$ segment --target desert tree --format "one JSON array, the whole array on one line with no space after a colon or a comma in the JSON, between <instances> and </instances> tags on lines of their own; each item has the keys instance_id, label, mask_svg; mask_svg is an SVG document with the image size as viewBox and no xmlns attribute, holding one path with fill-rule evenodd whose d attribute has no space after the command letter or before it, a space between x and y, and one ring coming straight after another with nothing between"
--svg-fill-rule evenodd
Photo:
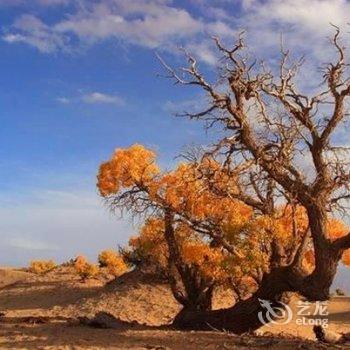
<instances>
[{"instance_id":1,"label":"desert tree","mask_svg":"<svg viewBox=\"0 0 350 350\"><path fill-rule=\"evenodd\" d=\"M126 149L117 149L110 160L101 165L98 177L98 189L112 209L126 210L133 215L142 215L147 218L139 236L131 239L131 248L148 263L154 262L167 276L174 296L184 307L174 320L174 325L183 327L189 315L205 312L210 312L213 289L219 285L229 286L236 294L236 303L233 315L237 316L237 306L240 305L243 316L247 307L256 306L258 290L260 295L265 275L297 259L301 269L308 271L313 265L314 255L308 241L302 254L297 254L308 229L307 214L303 207L289 204L283 205L264 205L272 200L273 187L271 182L262 180L260 189L254 185L256 191L262 195L248 206L244 201L251 202L252 194L238 183L237 175L247 166L237 167L231 170L221 167L220 163L207 156L199 160L190 155L186 155L187 161L179 164L172 172L161 172L155 161L155 153L138 144ZM231 330L238 332L253 328L251 319L245 321L240 314L239 323L231 321ZM344 230L342 224L335 221L329 221L333 228L338 227L338 231ZM248 284L252 287L249 294L242 293L242 287ZM283 295L275 295L274 302L280 302ZM191 327L204 327L196 321ZM212 311L216 315L222 315L217 311ZM205 327L214 326L209 322Z\"/></svg>"},{"instance_id":2,"label":"desert tree","mask_svg":"<svg viewBox=\"0 0 350 350\"><path fill-rule=\"evenodd\" d=\"M179 69L174 69L161 60L169 78L173 79L176 84L196 87L205 92L209 105L202 111L188 112L183 114L191 119L204 121L207 127L221 127L225 135L204 153L203 157L214 159L222 164L221 169L233 174L242 190L234 194L222 192L223 197L236 197L260 211L275 212L277 204L293 209L302 207L307 218L307 229L295 245L295 249L287 259L279 243L273 248L275 264L263 274L258 290L252 297L228 309L201 313L189 313L178 320L178 325L185 328L207 329L211 327L239 332L255 329L261 325L257 317L260 310L259 299L266 299L278 303L286 292L297 292L311 301L329 299L329 290L341 259L349 261L350 235L346 228L332 230L331 218L336 216L338 212L346 213L346 202L350 197L349 189L350 169L346 156L348 151L346 142L342 142L338 132L347 123L350 91L350 82L345 48L341 44L340 32L337 27L331 41L335 51L334 61L324 65L316 92L302 93L297 86L297 80L303 80L299 73L304 60L292 60L289 52L281 48L281 60L277 68L271 69L248 54L242 34L230 49L217 38L213 38L221 57L216 81L211 81L202 74L194 57L186 53L189 66ZM301 269L302 258L311 248L313 264L312 270ZM306 172L301 165L301 159L308 166ZM213 174L209 174L208 181L212 179Z\"/></svg>"},{"instance_id":3,"label":"desert tree","mask_svg":"<svg viewBox=\"0 0 350 350\"><path fill-rule=\"evenodd\" d=\"M98 177L98 187L101 194L113 210L126 210L134 216L144 216L146 220L137 237L131 237L129 251L125 248L123 252L134 260L140 260L149 265L155 265L158 271L167 276L175 299L184 306L183 310L211 310L214 288L220 285L232 288L237 291L237 299L241 296L239 292L243 280L247 281L249 275L258 265L259 254L255 254L250 266L242 264L242 260L253 251L251 242L241 243L240 252L236 249L232 239L223 235L224 230L234 237L248 222L252 214L251 208L242 202L218 196L206 188L206 182L199 180L198 164L182 163L174 171L161 173L155 161L155 153L138 144L126 149L117 149L110 160L101 165ZM221 176L221 181L232 184L232 178ZM219 165L212 162L205 165L206 170Z\"/></svg>"}]
</instances>

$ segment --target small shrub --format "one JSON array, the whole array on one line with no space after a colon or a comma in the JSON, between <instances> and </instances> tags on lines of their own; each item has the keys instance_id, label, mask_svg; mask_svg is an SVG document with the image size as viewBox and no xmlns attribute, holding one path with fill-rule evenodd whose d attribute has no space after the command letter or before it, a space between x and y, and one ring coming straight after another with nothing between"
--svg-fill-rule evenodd
<instances>
[{"instance_id":1,"label":"small shrub","mask_svg":"<svg viewBox=\"0 0 350 350\"><path fill-rule=\"evenodd\" d=\"M335 290L336 295L339 296L345 296L345 293L342 289L338 288Z\"/></svg>"},{"instance_id":2,"label":"small shrub","mask_svg":"<svg viewBox=\"0 0 350 350\"><path fill-rule=\"evenodd\" d=\"M106 250L104 251L103 251L99 254L98 259L100 267L106 267L109 273L117 277L121 275L127 271L128 267L123 258L123 257L116 252L112 250Z\"/></svg>"},{"instance_id":3,"label":"small shrub","mask_svg":"<svg viewBox=\"0 0 350 350\"><path fill-rule=\"evenodd\" d=\"M106 267L116 258L117 254L115 251L111 250L103 250L98 256L98 260L100 267Z\"/></svg>"},{"instance_id":4,"label":"small shrub","mask_svg":"<svg viewBox=\"0 0 350 350\"><path fill-rule=\"evenodd\" d=\"M127 272L128 268L127 266L121 257L117 257L119 258L111 264L107 266L108 272L112 275L116 277L118 277L126 272Z\"/></svg>"},{"instance_id":5,"label":"small shrub","mask_svg":"<svg viewBox=\"0 0 350 350\"><path fill-rule=\"evenodd\" d=\"M75 259L74 266L74 267L79 276L84 280L94 277L99 273L99 268L97 265L89 263L85 256L79 256Z\"/></svg>"},{"instance_id":6,"label":"small shrub","mask_svg":"<svg viewBox=\"0 0 350 350\"><path fill-rule=\"evenodd\" d=\"M57 264L52 260L35 260L37 261L32 261L30 262L29 271L36 274L44 274L49 272L56 268Z\"/></svg>"}]
</instances>

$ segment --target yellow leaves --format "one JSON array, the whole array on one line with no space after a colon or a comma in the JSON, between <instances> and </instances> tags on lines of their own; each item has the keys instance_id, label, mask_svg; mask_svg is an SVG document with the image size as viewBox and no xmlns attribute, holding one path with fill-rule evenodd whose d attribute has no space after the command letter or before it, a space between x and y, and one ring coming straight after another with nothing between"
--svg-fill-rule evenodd
<instances>
[{"instance_id":1,"label":"yellow leaves","mask_svg":"<svg viewBox=\"0 0 350 350\"><path fill-rule=\"evenodd\" d=\"M208 245L204 243L186 242L182 245L181 249L183 261L188 265L194 265L204 277L218 281L227 277L223 268L224 257L224 253L220 249L216 248L212 248Z\"/></svg>"},{"instance_id":2,"label":"yellow leaves","mask_svg":"<svg viewBox=\"0 0 350 350\"><path fill-rule=\"evenodd\" d=\"M154 264L159 268L165 270L167 267L168 252L164 237L164 222L161 218L150 217L145 223L142 227L139 236L133 237L129 240L129 245L133 251L137 254L138 258L145 262L149 263Z\"/></svg>"},{"instance_id":3,"label":"yellow leaves","mask_svg":"<svg viewBox=\"0 0 350 350\"><path fill-rule=\"evenodd\" d=\"M89 263L85 256L77 256L75 260L74 266L75 270L83 280L94 277L99 274L99 269L97 265Z\"/></svg>"},{"instance_id":4,"label":"yellow leaves","mask_svg":"<svg viewBox=\"0 0 350 350\"><path fill-rule=\"evenodd\" d=\"M330 218L327 223L327 232L330 238L334 240L335 239L345 236L346 234L350 232L350 230L349 228L344 222L334 218Z\"/></svg>"},{"instance_id":5,"label":"yellow leaves","mask_svg":"<svg viewBox=\"0 0 350 350\"><path fill-rule=\"evenodd\" d=\"M301 206L297 206L293 207L288 205L278 211L277 217L273 221L273 229L275 234L279 239L288 241L292 240L291 244L294 244L293 238L297 238L304 234L308 227L308 219L307 214L305 208Z\"/></svg>"},{"instance_id":6,"label":"yellow leaves","mask_svg":"<svg viewBox=\"0 0 350 350\"><path fill-rule=\"evenodd\" d=\"M227 190L232 194L236 189L235 178L221 169L220 164L206 157L200 164L180 163L174 171L161 175L159 170L155 163L156 154L140 145L134 145L126 149L117 149L111 159L100 166L97 185L102 196L107 197L114 195L119 195L121 191L129 189L134 186L156 206L167 207L180 214L195 220L209 220L217 225L223 231L228 233L232 236L238 233L247 223L251 219L253 212L251 208L241 202L220 196L211 189L210 181L214 181L216 186L221 190ZM148 207L149 202L145 202Z\"/></svg>"},{"instance_id":7,"label":"yellow leaves","mask_svg":"<svg viewBox=\"0 0 350 350\"><path fill-rule=\"evenodd\" d=\"M79 272L80 276L84 279L88 278L92 278L98 275L99 271L99 269L97 265L95 264L87 263Z\"/></svg>"},{"instance_id":8,"label":"yellow leaves","mask_svg":"<svg viewBox=\"0 0 350 350\"><path fill-rule=\"evenodd\" d=\"M128 268L124 261L121 257L119 257L107 265L108 272L112 275L116 277L118 277L122 275L128 271Z\"/></svg>"},{"instance_id":9,"label":"yellow leaves","mask_svg":"<svg viewBox=\"0 0 350 350\"><path fill-rule=\"evenodd\" d=\"M126 149L117 149L109 161L102 164L99 170L97 186L102 196L105 197L116 193L124 188L128 188L137 184L147 185L159 173L159 169L155 162L156 156L154 152L145 148L144 146L136 144Z\"/></svg>"},{"instance_id":10,"label":"yellow leaves","mask_svg":"<svg viewBox=\"0 0 350 350\"><path fill-rule=\"evenodd\" d=\"M141 229L141 236L146 237L148 238L146 239L150 239L153 241L157 241L164 231L164 220L160 218L156 217L150 217L146 222L144 226Z\"/></svg>"},{"instance_id":11,"label":"yellow leaves","mask_svg":"<svg viewBox=\"0 0 350 350\"><path fill-rule=\"evenodd\" d=\"M297 244L300 244L302 236L308 228L308 219L306 209L300 206L295 207L294 210L291 206L287 206L279 209L279 211L275 217L261 216L255 219L250 225L248 229L252 231L260 229L266 230L266 237L269 239L276 238L283 242L284 248L291 249ZM331 217L327 219L326 230L329 237L333 240L344 236L350 231L346 224L342 221ZM311 273L315 266L315 259L313 250L309 249L304 254L302 262L305 272ZM344 253L342 259L344 264L350 265L350 250ZM260 236L259 240L264 239Z\"/></svg>"},{"instance_id":12,"label":"yellow leaves","mask_svg":"<svg viewBox=\"0 0 350 350\"><path fill-rule=\"evenodd\" d=\"M126 272L127 272L128 268L122 257L114 251L112 250L104 250L99 254L98 259L100 267L105 267L107 268L109 273L116 277L118 277Z\"/></svg>"},{"instance_id":13,"label":"yellow leaves","mask_svg":"<svg viewBox=\"0 0 350 350\"><path fill-rule=\"evenodd\" d=\"M32 261L30 262L29 271L36 274L44 274L48 272L53 270L57 265L56 264L53 260L35 260L37 261Z\"/></svg>"},{"instance_id":14,"label":"yellow leaves","mask_svg":"<svg viewBox=\"0 0 350 350\"><path fill-rule=\"evenodd\" d=\"M304 269L309 272L310 272L314 269L315 265L315 258L314 253L311 249L304 254L303 265ZM350 248L343 253L342 258L343 265L350 266Z\"/></svg>"},{"instance_id":15,"label":"yellow leaves","mask_svg":"<svg viewBox=\"0 0 350 350\"><path fill-rule=\"evenodd\" d=\"M77 269L82 266L86 265L88 262L87 258L84 256L80 255L75 258L75 260L74 265Z\"/></svg>"},{"instance_id":16,"label":"yellow leaves","mask_svg":"<svg viewBox=\"0 0 350 350\"><path fill-rule=\"evenodd\" d=\"M236 266L237 262L230 254L220 248L211 247L209 243L204 238L193 231L188 225L182 224L177 224L175 231L176 240L180 251L182 262L189 266L195 267L198 272L204 277L208 279L213 279L218 283L226 283L228 279L237 275L237 273L242 274L242 270ZM129 245L131 249L138 257L142 261L149 265L153 264L158 271L168 272L168 259L169 253L164 234L164 220L161 218L151 218L146 221L145 225L141 228L139 236L133 237L129 240Z\"/></svg>"},{"instance_id":17,"label":"yellow leaves","mask_svg":"<svg viewBox=\"0 0 350 350\"><path fill-rule=\"evenodd\" d=\"M122 257L113 250L105 250L100 253L98 257L99 264L101 268L106 268L109 274L118 277L124 273L127 272L128 268ZM85 256L80 255L75 258L74 263L74 268L77 274L84 280L95 277L101 272L104 272L98 265L90 263Z\"/></svg>"},{"instance_id":18,"label":"yellow leaves","mask_svg":"<svg viewBox=\"0 0 350 350\"><path fill-rule=\"evenodd\" d=\"M119 182L115 181L114 176L112 170L112 165L110 162L106 162L102 164L101 165L99 170L98 179L98 183L97 185L102 196L106 196L119 190L118 183Z\"/></svg>"},{"instance_id":19,"label":"yellow leaves","mask_svg":"<svg viewBox=\"0 0 350 350\"><path fill-rule=\"evenodd\" d=\"M150 208L169 209L174 212L176 219L181 219L187 222L203 223L210 228L215 226L215 231L220 233L245 259L240 259L218 248L211 247L205 237L197 235L188 225L176 223L175 235L185 264L196 266L202 275L222 281L233 275L242 278L255 270L269 271L270 266L271 242L275 239L279 240L286 255L293 253L293 248L299 245L308 227L308 217L306 209L300 205L281 205L272 216L254 214L252 208L237 200L233 200L228 194L237 194L237 187L235 175L222 168L220 164L210 158L204 158L201 163L180 163L173 171L162 174L156 164L156 154L141 145L136 144L128 148L116 150L111 159L100 166L97 185L102 196L107 197L119 195L116 199L120 205L124 205L138 213ZM164 219L152 217L146 221L138 236L130 239L129 245L136 262L140 260L156 266L161 270L167 271L169 254L164 235ZM126 269L123 259L113 252L104 251L100 255L100 266L109 266L113 274L118 275ZM330 238L335 239L341 237L349 231L343 222L330 218L327 223L327 232ZM303 267L310 272L314 266L314 258L312 248L303 256ZM343 261L350 265L350 254L348 250L343 256ZM78 268L84 270L83 266Z\"/></svg>"},{"instance_id":20,"label":"yellow leaves","mask_svg":"<svg viewBox=\"0 0 350 350\"><path fill-rule=\"evenodd\" d=\"M313 250L309 249L304 254L302 262L302 268L303 268L305 272L310 273L312 272L315 266L315 256Z\"/></svg>"},{"instance_id":21,"label":"yellow leaves","mask_svg":"<svg viewBox=\"0 0 350 350\"><path fill-rule=\"evenodd\" d=\"M98 260L100 267L106 267L111 264L114 264L112 263L120 258L116 252L112 250L108 249L110 250L105 250L101 252L98 256Z\"/></svg>"},{"instance_id":22,"label":"yellow leaves","mask_svg":"<svg viewBox=\"0 0 350 350\"><path fill-rule=\"evenodd\" d=\"M350 231L349 227L343 222L339 220L333 218L328 221L327 226L327 231L330 238L334 240L338 238L340 238L348 234ZM350 266L350 248L343 253L342 257L342 261L345 265Z\"/></svg>"},{"instance_id":23,"label":"yellow leaves","mask_svg":"<svg viewBox=\"0 0 350 350\"><path fill-rule=\"evenodd\" d=\"M252 209L241 202L219 196L208 188L208 183L198 171L198 167L192 164L180 164L174 171L163 176L159 181L159 187L158 192L173 209L178 212L184 213L197 220L211 220L215 222L219 225L231 227L242 226L249 220L252 214Z\"/></svg>"},{"instance_id":24,"label":"yellow leaves","mask_svg":"<svg viewBox=\"0 0 350 350\"><path fill-rule=\"evenodd\" d=\"M345 265L350 266L350 249L346 250L343 254L342 259L342 261Z\"/></svg>"}]
</instances>

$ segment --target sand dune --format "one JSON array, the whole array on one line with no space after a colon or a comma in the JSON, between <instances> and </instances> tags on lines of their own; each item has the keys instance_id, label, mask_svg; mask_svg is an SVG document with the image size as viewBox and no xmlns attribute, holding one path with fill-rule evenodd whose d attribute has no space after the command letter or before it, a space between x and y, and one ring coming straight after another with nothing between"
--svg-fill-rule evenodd
<instances>
[{"instance_id":1,"label":"sand dune","mask_svg":"<svg viewBox=\"0 0 350 350\"><path fill-rule=\"evenodd\" d=\"M264 326L259 332L260 336L239 337L224 333L214 332L182 332L137 326L133 322L155 327L169 323L180 308L165 284L151 276L136 271L127 274L115 281L106 284L106 279L92 280L85 283L80 282L78 277L67 267L61 267L43 276L39 276L9 269L0 270L1 285L0 294L0 311L5 314L0 320L0 349L163 349L269 349L276 350L317 349L321 345L313 342L312 326L297 326L294 320L287 325ZM93 329L77 323L77 316L91 316L99 311L106 311L123 320L129 322L128 326L117 330ZM331 301L329 308L330 329L338 331L350 331L350 298L336 298ZM215 300L216 308L228 306L231 301L230 296L221 294ZM295 299L291 306L296 314L297 303ZM350 350L350 345L341 347Z\"/></svg>"},{"instance_id":2,"label":"sand dune","mask_svg":"<svg viewBox=\"0 0 350 350\"><path fill-rule=\"evenodd\" d=\"M30 276L30 274L26 272L19 270L14 269L5 267L0 267L0 288L2 288L8 285L10 285L16 282L24 279Z\"/></svg>"}]
</instances>

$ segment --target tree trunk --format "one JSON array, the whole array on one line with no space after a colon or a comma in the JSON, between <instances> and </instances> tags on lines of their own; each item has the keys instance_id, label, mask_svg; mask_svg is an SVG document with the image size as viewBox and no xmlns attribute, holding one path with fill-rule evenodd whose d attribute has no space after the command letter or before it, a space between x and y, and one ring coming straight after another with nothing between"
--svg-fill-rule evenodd
<instances>
[{"instance_id":1,"label":"tree trunk","mask_svg":"<svg viewBox=\"0 0 350 350\"><path fill-rule=\"evenodd\" d=\"M265 275L259 288L253 296L246 300L239 301L232 308L202 312L184 309L178 314L174 320L173 325L177 328L191 330L215 330L229 331L236 334L240 334L258 329L269 321L272 318L267 317L267 309L262 306L260 300L267 300L270 304L272 308L282 309L284 304L288 302L288 292L297 292L306 297L311 301L322 300L327 300L329 297L329 288L334 278L339 257L336 253L328 251L329 254L324 256L322 263L324 269L322 274L317 270L310 275L305 277L298 271L288 266L274 269L270 273Z\"/></svg>"},{"instance_id":2,"label":"tree trunk","mask_svg":"<svg viewBox=\"0 0 350 350\"><path fill-rule=\"evenodd\" d=\"M281 302L285 303L289 302L288 295L284 292L290 289L289 284L285 281L289 278L285 278L288 274L287 269L277 269L264 277L261 285L258 291L251 297L245 300L240 301L230 308L203 312L184 309L178 314L174 320L173 325L177 328L191 330L226 330L237 334L241 334L246 332L253 331L264 325L263 319L268 323L267 310L262 305L260 300L268 300L273 308L284 308Z\"/></svg>"},{"instance_id":3,"label":"tree trunk","mask_svg":"<svg viewBox=\"0 0 350 350\"><path fill-rule=\"evenodd\" d=\"M251 298L240 302L231 308L219 310L199 312L184 309L175 317L173 324L176 328L190 330L226 330L238 334L257 329L262 326L262 324L258 317L258 313L262 310L258 298L253 297Z\"/></svg>"},{"instance_id":4,"label":"tree trunk","mask_svg":"<svg viewBox=\"0 0 350 350\"><path fill-rule=\"evenodd\" d=\"M315 268L313 272L303 280L302 286L297 288L301 293L311 301L324 300L329 300L329 291L335 275L337 271L338 264L341 258L342 252L341 250L335 248L328 236L327 232L327 214L323 205L312 205L307 208L308 214L309 224L314 246L315 262Z\"/></svg>"},{"instance_id":5,"label":"tree trunk","mask_svg":"<svg viewBox=\"0 0 350 350\"><path fill-rule=\"evenodd\" d=\"M198 266L191 266L184 263L181 254L179 245L176 238L173 223L174 219L174 215L170 210L166 210L164 214L165 218L165 237L169 252L168 264L169 272L169 280L172 292L176 300L183 305L183 312L202 311L211 310L212 306L212 299L214 288L214 283L211 281L201 276Z\"/></svg>"},{"instance_id":6,"label":"tree trunk","mask_svg":"<svg viewBox=\"0 0 350 350\"><path fill-rule=\"evenodd\" d=\"M335 248L327 235L326 229L327 215L322 206L313 204L307 208L309 220L310 230L314 245L315 259L315 270L309 275L304 275L299 266L294 266L292 262L291 266L273 267L270 273L265 274L257 291L253 296L246 300L240 301L230 308L210 311L196 311L185 308L178 314L174 320L173 325L178 328L184 329L203 330L210 330L214 329L230 331L239 334L246 332L253 331L265 324L263 321L268 321L267 311L261 304L260 300L267 300L272 307L281 308L288 292L297 292L311 301L324 300L329 299L329 290L335 276L342 251Z\"/></svg>"}]
</instances>

